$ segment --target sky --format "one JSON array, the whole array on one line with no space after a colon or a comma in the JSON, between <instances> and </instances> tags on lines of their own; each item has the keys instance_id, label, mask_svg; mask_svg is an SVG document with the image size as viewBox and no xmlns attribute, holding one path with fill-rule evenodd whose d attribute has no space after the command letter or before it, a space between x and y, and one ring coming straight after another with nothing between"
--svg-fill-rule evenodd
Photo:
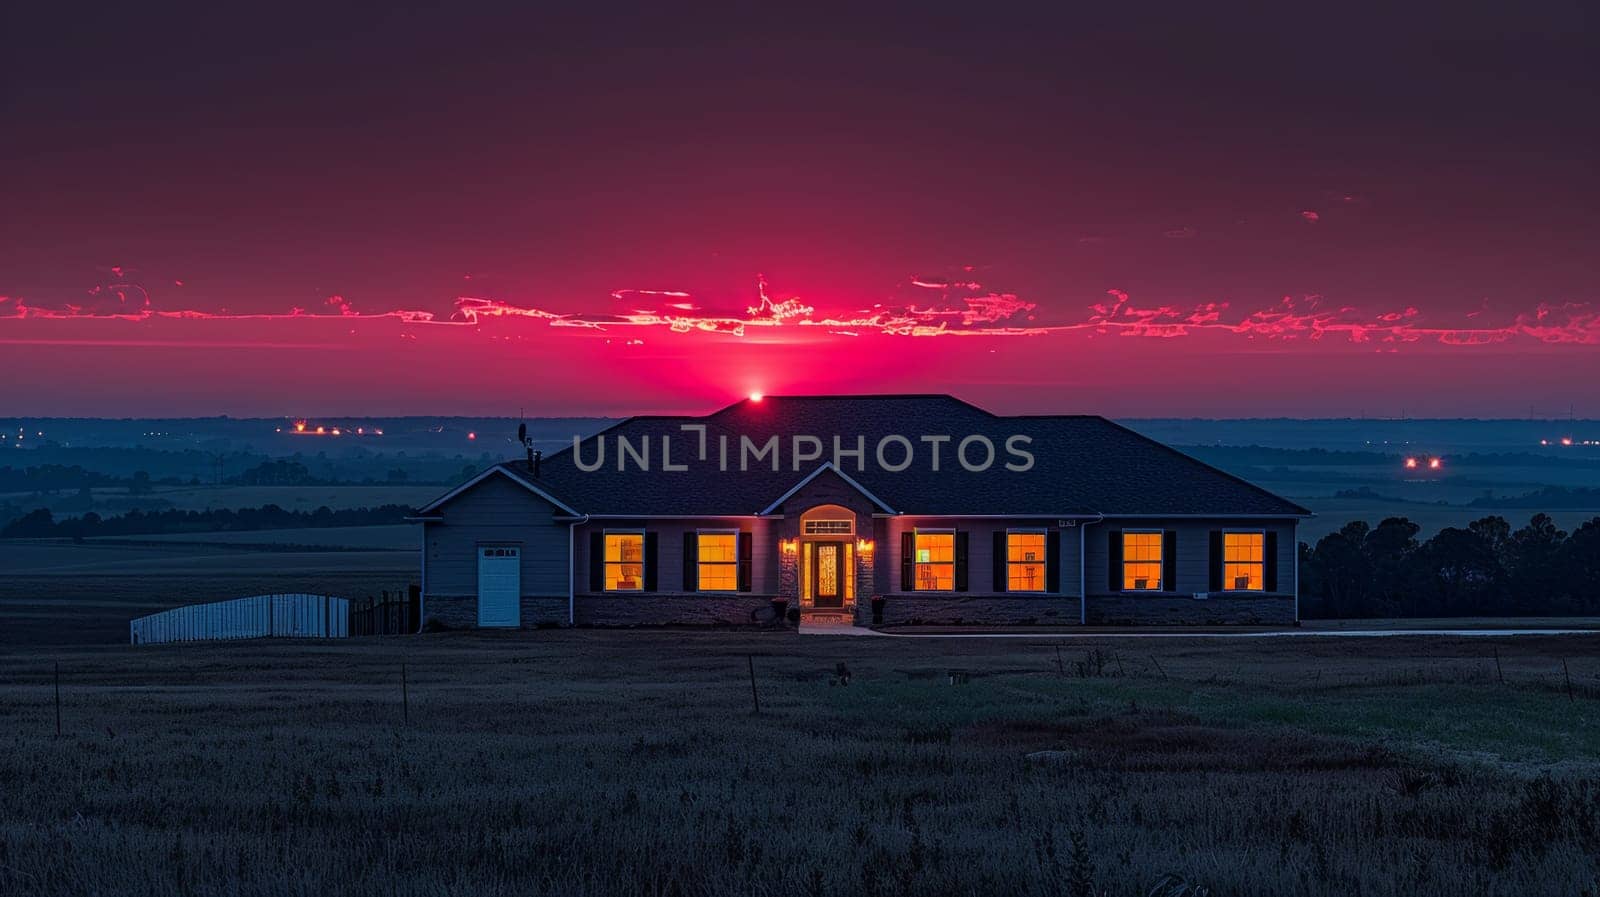
<instances>
[{"instance_id":1,"label":"sky","mask_svg":"<svg viewBox=\"0 0 1600 897\"><path fill-rule=\"evenodd\" d=\"M0 83L0 348L0 415L625 414L708 411L748 393L949 392L1001 412L1094 412L1117 416L1600 416L1600 116L1600 38L1582 4L1457 4L1409 11L1249 10L1189 3L1114 9L925 3L899 9L755 4L712 12L612 4L599 11L532 4L444 4L392 10L288 3L246 10L229 4L9 5L3 28L13 35Z\"/></svg>"}]
</instances>

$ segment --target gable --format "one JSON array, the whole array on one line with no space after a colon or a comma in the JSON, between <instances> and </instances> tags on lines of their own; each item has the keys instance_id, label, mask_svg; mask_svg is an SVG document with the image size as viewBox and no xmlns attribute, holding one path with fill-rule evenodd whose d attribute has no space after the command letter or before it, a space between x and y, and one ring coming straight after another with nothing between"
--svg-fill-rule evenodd
<instances>
[{"instance_id":1,"label":"gable","mask_svg":"<svg viewBox=\"0 0 1600 897\"><path fill-rule=\"evenodd\" d=\"M894 509L887 505L852 478L838 471L830 462L817 468L762 510L761 514L798 512L818 505L829 504L840 505L862 514L870 515L875 512L894 513Z\"/></svg>"},{"instance_id":2,"label":"gable","mask_svg":"<svg viewBox=\"0 0 1600 897\"><path fill-rule=\"evenodd\" d=\"M453 514L473 515L527 515L531 509L578 516L570 507L554 498L549 492L512 474L503 467L497 466L488 469L420 509L419 515L431 515L447 511Z\"/></svg>"}]
</instances>

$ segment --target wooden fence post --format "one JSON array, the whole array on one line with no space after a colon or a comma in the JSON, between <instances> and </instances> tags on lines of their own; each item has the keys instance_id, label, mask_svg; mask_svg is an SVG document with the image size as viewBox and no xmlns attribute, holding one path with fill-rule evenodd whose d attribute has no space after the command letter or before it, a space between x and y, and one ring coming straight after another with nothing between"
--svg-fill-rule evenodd
<instances>
[{"instance_id":1,"label":"wooden fence post","mask_svg":"<svg viewBox=\"0 0 1600 897\"><path fill-rule=\"evenodd\" d=\"M753 655L747 655L747 660L748 664L751 689L754 708L754 714L759 715L760 711L759 699L753 665Z\"/></svg>"},{"instance_id":2,"label":"wooden fence post","mask_svg":"<svg viewBox=\"0 0 1600 897\"><path fill-rule=\"evenodd\" d=\"M62 733L61 698L60 683L60 666L58 660L54 666L54 692L55 714L55 734L57 738L61 737Z\"/></svg>"},{"instance_id":3,"label":"wooden fence post","mask_svg":"<svg viewBox=\"0 0 1600 897\"><path fill-rule=\"evenodd\" d=\"M1169 679L1165 671L1161 666L1155 656L1151 654L1151 660L1164 679Z\"/></svg>"}]
</instances>

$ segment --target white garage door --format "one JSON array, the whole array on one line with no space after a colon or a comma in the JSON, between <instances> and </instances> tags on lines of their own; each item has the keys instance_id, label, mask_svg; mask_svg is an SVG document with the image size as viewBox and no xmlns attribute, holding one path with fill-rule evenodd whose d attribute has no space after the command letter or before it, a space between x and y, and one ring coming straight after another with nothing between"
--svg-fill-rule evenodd
<instances>
[{"instance_id":1,"label":"white garage door","mask_svg":"<svg viewBox=\"0 0 1600 897\"><path fill-rule=\"evenodd\" d=\"M480 546L478 561L478 626L483 627L516 627L520 625L520 549L516 547Z\"/></svg>"}]
</instances>

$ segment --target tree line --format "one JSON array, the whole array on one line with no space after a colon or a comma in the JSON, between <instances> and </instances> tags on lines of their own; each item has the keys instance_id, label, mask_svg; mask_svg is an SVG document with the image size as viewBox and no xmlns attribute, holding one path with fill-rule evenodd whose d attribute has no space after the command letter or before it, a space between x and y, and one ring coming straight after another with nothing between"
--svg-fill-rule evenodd
<instances>
[{"instance_id":1,"label":"tree line","mask_svg":"<svg viewBox=\"0 0 1600 897\"><path fill-rule=\"evenodd\" d=\"M390 504L376 507L334 510L324 506L310 512L283 509L273 503L256 508L228 509L143 511L135 509L119 515L104 518L93 512L56 521L50 509L38 508L0 528L0 538L70 538L234 531L399 524L414 511L406 505Z\"/></svg>"},{"instance_id":2,"label":"tree line","mask_svg":"<svg viewBox=\"0 0 1600 897\"><path fill-rule=\"evenodd\" d=\"M1569 534L1543 513L1534 515L1527 525L1515 530L1503 516L1487 516L1462 527L1447 527L1425 541L1418 539L1419 525L1403 517L1386 518L1373 528L1363 521L1352 522L1312 544L1300 543L1301 611L1305 618L1568 615L1600 613L1600 516L1588 521Z\"/></svg>"}]
</instances>

